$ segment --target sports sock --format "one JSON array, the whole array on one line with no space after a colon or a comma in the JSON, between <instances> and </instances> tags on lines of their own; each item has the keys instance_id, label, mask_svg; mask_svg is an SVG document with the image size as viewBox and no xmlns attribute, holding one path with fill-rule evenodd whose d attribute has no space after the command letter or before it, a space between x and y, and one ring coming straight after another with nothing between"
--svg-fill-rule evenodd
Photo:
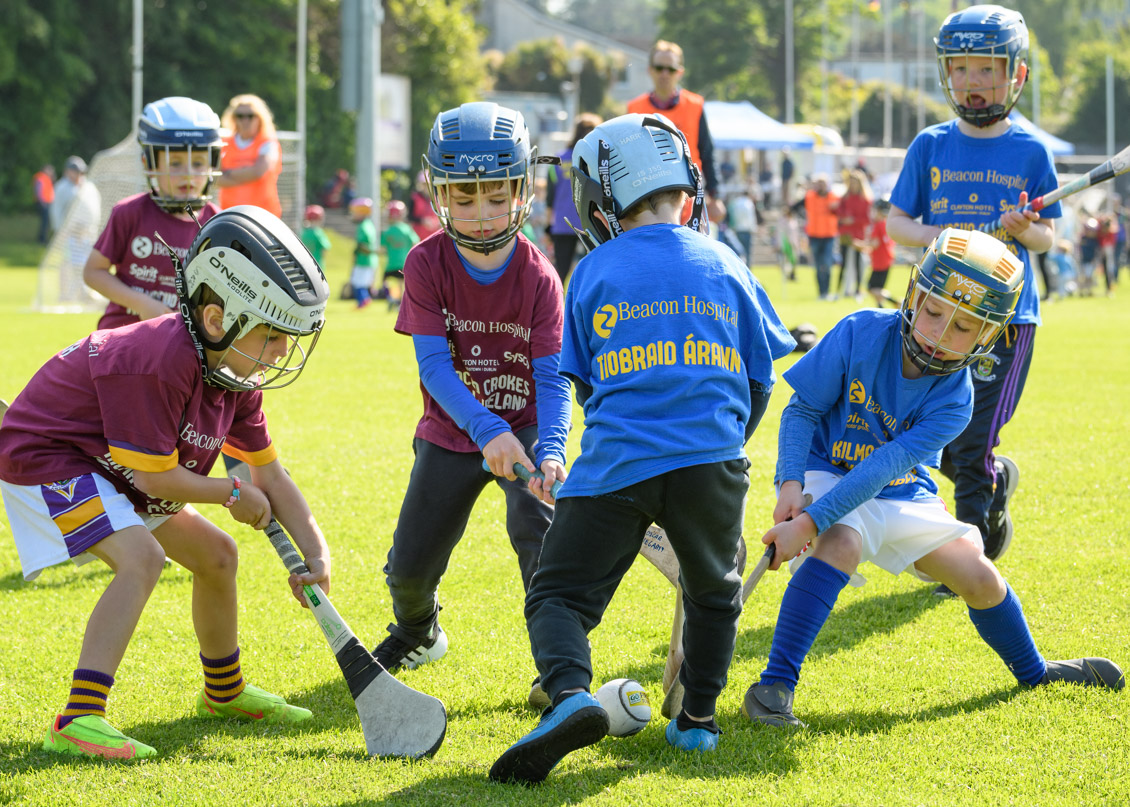
<instances>
[{"instance_id":1,"label":"sports sock","mask_svg":"<svg viewBox=\"0 0 1130 807\"><path fill-rule=\"evenodd\" d=\"M849 575L814 557L808 557L788 583L780 608L767 665L760 678L760 684L783 683L795 689L798 681L800 668L817 635L829 616L839 593L849 583Z\"/></svg>"},{"instance_id":2,"label":"sports sock","mask_svg":"<svg viewBox=\"0 0 1130 807\"><path fill-rule=\"evenodd\" d=\"M715 734L721 734L720 728L713 717L707 721L696 721L689 718L685 711L680 711L676 721L677 727L680 731L689 731L695 729L703 729Z\"/></svg>"},{"instance_id":3,"label":"sports sock","mask_svg":"<svg viewBox=\"0 0 1130 807\"><path fill-rule=\"evenodd\" d=\"M104 716L109 692L115 681L114 677L94 670L78 668L74 672L72 685L67 705L59 720L60 730L76 718L86 715Z\"/></svg>"},{"instance_id":4,"label":"sports sock","mask_svg":"<svg viewBox=\"0 0 1130 807\"><path fill-rule=\"evenodd\" d=\"M204 667L205 687L206 694L212 701L220 703L229 702L241 694L245 686L241 671L240 659L240 652L238 647L233 655L222 659L210 659L201 654L200 658Z\"/></svg>"},{"instance_id":5,"label":"sports sock","mask_svg":"<svg viewBox=\"0 0 1130 807\"><path fill-rule=\"evenodd\" d=\"M997 653L1020 682L1032 686L1040 683L1046 671L1046 663L1036 647L1018 598L1006 581L1006 597L999 605L986 609L968 609L970 618L983 640Z\"/></svg>"}]
</instances>

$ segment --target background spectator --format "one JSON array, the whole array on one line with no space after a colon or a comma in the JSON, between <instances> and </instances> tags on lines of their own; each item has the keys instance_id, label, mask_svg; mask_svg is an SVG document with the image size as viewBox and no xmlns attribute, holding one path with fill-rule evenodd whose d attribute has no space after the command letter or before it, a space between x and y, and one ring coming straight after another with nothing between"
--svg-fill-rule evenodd
<instances>
[{"instance_id":1,"label":"background spectator","mask_svg":"<svg viewBox=\"0 0 1130 807\"><path fill-rule=\"evenodd\" d=\"M217 201L223 210L243 203L261 207L280 217L282 212L277 186L278 177L281 171L281 151L272 114L264 101L254 94L242 94L232 98L222 116L222 125L231 132L225 139L222 161L222 175L216 180L220 190Z\"/></svg>"},{"instance_id":2,"label":"background spectator","mask_svg":"<svg viewBox=\"0 0 1130 807\"><path fill-rule=\"evenodd\" d=\"M33 175L33 187L36 198L36 203L40 216L40 227L37 239L41 245L46 245L50 230L51 221L50 216L51 205L55 197L54 184L56 177L55 168L48 163Z\"/></svg>"}]
</instances>

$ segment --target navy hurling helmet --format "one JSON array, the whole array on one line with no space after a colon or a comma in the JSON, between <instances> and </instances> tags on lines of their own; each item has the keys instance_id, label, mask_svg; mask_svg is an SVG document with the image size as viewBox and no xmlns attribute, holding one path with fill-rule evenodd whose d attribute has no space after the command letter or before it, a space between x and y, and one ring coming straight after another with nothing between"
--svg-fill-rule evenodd
<instances>
[{"instance_id":1,"label":"navy hurling helmet","mask_svg":"<svg viewBox=\"0 0 1130 807\"><path fill-rule=\"evenodd\" d=\"M433 209L445 231L456 243L476 252L488 254L508 244L520 230L530 213L533 202L533 167L536 161L536 152L521 113L491 102L473 102L442 112L435 118L423 162ZM484 209L489 197L500 192L497 183L503 183L501 194L508 200L506 211L492 216Z\"/></svg>"},{"instance_id":2,"label":"navy hurling helmet","mask_svg":"<svg viewBox=\"0 0 1130 807\"><path fill-rule=\"evenodd\" d=\"M979 128L987 127L1007 116L1019 98L1027 71L1029 36L1023 16L1018 12L995 5L976 5L951 14L945 19L935 40L937 60L941 84L948 103L961 119ZM973 86L980 92L954 91L953 73L969 57L987 57L1004 61L1004 82L1008 89L1000 103L992 97L1001 86L988 83ZM979 95L984 100L982 105L969 105L970 95Z\"/></svg>"}]
</instances>

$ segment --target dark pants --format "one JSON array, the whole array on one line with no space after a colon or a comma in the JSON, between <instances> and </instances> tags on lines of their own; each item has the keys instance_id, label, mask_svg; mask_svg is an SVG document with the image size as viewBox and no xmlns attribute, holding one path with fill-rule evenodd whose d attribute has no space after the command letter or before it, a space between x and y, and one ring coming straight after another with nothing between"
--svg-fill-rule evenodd
<instances>
[{"instance_id":1,"label":"dark pants","mask_svg":"<svg viewBox=\"0 0 1130 807\"><path fill-rule=\"evenodd\" d=\"M554 256L554 265L564 287L564 285L573 266L578 240L577 236L571 232L567 234L551 234Z\"/></svg>"},{"instance_id":2,"label":"dark pants","mask_svg":"<svg viewBox=\"0 0 1130 807\"><path fill-rule=\"evenodd\" d=\"M454 549L463 535L473 507L484 488L494 480L505 492L507 512L506 526L511 545L517 555L524 589L528 590L537 565L543 539L554 509L535 497L521 480L509 481L483 470L481 453L457 453L418 438L414 442L415 460L384 571L391 596L397 625L412 635L423 636L428 633L438 614L438 587ZM516 434L528 451L537 438L536 427L521 430Z\"/></svg>"},{"instance_id":3,"label":"dark pants","mask_svg":"<svg viewBox=\"0 0 1130 807\"><path fill-rule=\"evenodd\" d=\"M621 580L636 558L647 526L654 522L664 527L679 560L685 608L685 661L680 674L685 690L684 706L689 714L702 717L714 714L716 698L724 687L733 652L741 609L741 579L735 564L748 485L747 458L680 468L602 496L561 498L543 548L540 565L527 595L525 611L533 655L546 693L552 698L568 688L590 688L593 673L587 636L598 624Z\"/></svg>"},{"instance_id":4,"label":"dark pants","mask_svg":"<svg viewBox=\"0 0 1130 807\"><path fill-rule=\"evenodd\" d=\"M968 426L943 452L941 469L955 484L955 517L960 521L977 526L984 539L988 534L988 511L1003 509L1003 485L994 492L996 477L994 448L1000 444L999 433L1013 415L1022 393L1030 367L1036 326L1032 324L1010 325L990 353L971 366L974 391L973 414Z\"/></svg>"},{"instance_id":5,"label":"dark pants","mask_svg":"<svg viewBox=\"0 0 1130 807\"><path fill-rule=\"evenodd\" d=\"M37 201L37 206L40 216L40 226L37 238L38 242L42 245L48 244L48 238L50 230L50 205Z\"/></svg>"},{"instance_id":6,"label":"dark pants","mask_svg":"<svg viewBox=\"0 0 1130 807\"><path fill-rule=\"evenodd\" d=\"M830 237L815 237L809 236L809 242L812 255L812 260L815 267L818 286L818 293L821 298L827 297L829 293L831 270L834 254L834 239Z\"/></svg>"}]
</instances>

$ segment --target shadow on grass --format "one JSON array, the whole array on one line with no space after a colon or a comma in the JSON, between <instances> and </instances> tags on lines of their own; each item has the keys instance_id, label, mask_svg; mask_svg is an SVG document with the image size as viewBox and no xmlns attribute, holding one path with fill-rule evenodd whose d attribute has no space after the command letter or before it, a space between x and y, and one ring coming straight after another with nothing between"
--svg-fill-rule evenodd
<instances>
[{"instance_id":1,"label":"shadow on grass","mask_svg":"<svg viewBox=\"0 0 1130 807\"><path fill-rule=\"evenodd\" d=\"M913 621L934 608L949 602L944 598L932 596L932 587L863 598L844 605L838 602L818 636L808 656L824 657L849 649L875 635L892 632ZM735 659L767 658L775 625L767 624L739 633L735 650ZM964 603L957 603L958 607L965 608Z\"/></svg>"},{"instance_id":2,"label":"shadow on grass","mask_svg":"<svg viewBox=\"0 0 1130 807\"><path fill-rule=\"evenodd\" d=\"M13 591L23 589L60 589L75 585L82 585L91 580L104 580L107 586L112 579L115 573L102 562L95 560L62 574L53 573L48 568L32 582L25 581L21 570L0 577L0 591ZM170 561L166 561L165 567L157 585L192 583L192 576L184 568Z\"/></svg>"}]
</instances>

